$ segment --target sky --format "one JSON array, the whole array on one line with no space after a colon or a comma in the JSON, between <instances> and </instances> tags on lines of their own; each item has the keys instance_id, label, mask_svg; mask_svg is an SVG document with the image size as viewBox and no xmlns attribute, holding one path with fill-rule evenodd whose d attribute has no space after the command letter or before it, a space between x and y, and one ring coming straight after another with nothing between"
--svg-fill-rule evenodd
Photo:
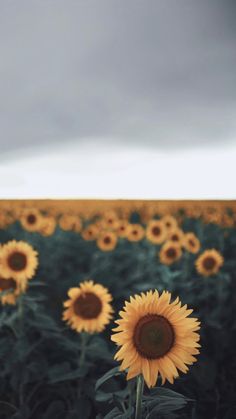
<instances>
[{"instance_id":1,"label":"sky","mask_svg":"<svg viewBox=\"0 0 236 419\"><path fill-rule=\"evenodd\" d=\"M236 157L236 2L232 0L98 0L28 0L14 1L0 0L0 177L0 197L23 197L128 197L163 198L182 197L235 198L233 186L227 184L227 176L236 177L233 161ZM186 164L189 168L187 181L185 179ZM208 185L205 175L212 179ZM157 187L161 176L162 186ZM173 187L173 171L176 183Z\"/></svg>"}]
</instances>

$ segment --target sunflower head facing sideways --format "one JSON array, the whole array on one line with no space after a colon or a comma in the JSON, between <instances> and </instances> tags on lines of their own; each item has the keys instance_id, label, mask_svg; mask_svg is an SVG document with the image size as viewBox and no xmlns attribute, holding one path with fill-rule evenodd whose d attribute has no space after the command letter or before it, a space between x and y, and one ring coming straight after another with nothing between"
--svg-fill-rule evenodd
<instances>
[{"instance_id":1,"label":"sunflower head facing sideways","mask_svg":"<svg viewBox=\"0 0 236 419\"><path fill-rule=\"evenodd\" d=\"M41 227L40 232L43 236L51 236L55 232L56 226L56 221L54 217L52 216L48 216L43 218L43 222Z\"/></svg>"},{"instance_id":2,"label":"sunflower head facing sideways","mask_svg":"<svg viewBox=\"0 0 236 419\"><path fill-rule=\"evenodd\" d=\"M128 369L127 380L131 379L142 374L147 385L151 387L155 386L159 375L161 375L163 385L167 379L171 384L179 375L178 370L185 373L189 370L188 365L192 365L196 360L196 356L199 352L199 334L200 322L195 318L187 317L193 312L186 305L182 306L178 298L171 303L171 294L165 291L160 295L157 290L130 297L130 301L125 303L123 310L119 313L121 318L115 322L119 325L114 329L114 333L111 338L120 348L116 354L115 359L121 362L120 370L124 370Z\"/></svg>"},{"instance_id":3,"label":"sunflower head facing sideways","mask_svg":"<svg viewBox=\"0 0 236 419\"><path fill-rule=\"evenodd\" d=\"M104 231L102 232L101 232L97 240L97 245L100 250L105 251L113 251L117 244L117 236L114 232L110 231Z\"/></svg>"},{"instance_id":4,"label":"sunflower head facing sideways","mask_svg":"<svg viewBox=\"0 0 236 419\"><path fill-rule=\"evenodd\" d=\"M127 236L126 234L127 239L131 242L137 242L143 239L145 235L145 231L141 224L129 224L127 227Z\"/></svg>"},{"instance_id":5,"label":"sunflower head facing sideways","mask_svg":"<svg viewBox=\"0 0 236 419\"><path fill-rule=\"evenodd\" d=\"M25 288L27 281L31 279L34 275L38 264L38 253L33 249L31 245L25 242L12 240L1 247L0 254L0 273L3 278L12 278L15 280L20 282L21 287Z\"/></svg>"},{"instance_id":6,"label":"sunflower head facing sideways","mask_svg":"<svg viewBox=\"0 0 236 419\"><path fill-rule=\"evenodd\" d=\"M181 258L182 254L181 246L177 243L173 241L168 241L161 247L159 257L162 264L170 265L177 261Z\"/></svg>"},{"instance_id":7,"label":"sunflower head facing sideways","mask_svg":"<svg viewBox=\"0 0 236 419\"><path fill-rule=\"evenodd\" d=\"M2 305L8 304L11 305L15 305L16 303L17 297L24 291L25 291L16 280L12 278L3 278L0 274L0 293L5 293L0 296L0 300Z\"/></svg>"},{"instance_id":8,"label":"sunflower head facing sideways","mask_svg":"<svg viewBox=\"0 0 236 419\"><path fill-rule=\"evenodd\" d=\"M43 224L43 219L42 215L38 209L34 208L30 208L28 209L24 209L20 218L20 220L22 227L26 230L30 232L38 232L41 228Z\"/></svg>"},{"instance_id":9,"label":"sunflower head facing sideways","mask_svg":"<svg viewBox=\"0 0 236 419\"><path fill-rule=\"evenodd\" d=\"M81 219L78 216L74 214L63 214L59 219L59 225L62 230L67 231L73 231L80 232L82 227Z\"/></svg>"},{"instance_id":10,"label":"sunflower head facing sideways","mask_svg":"<svg viewBox=\"0 0 236 419\"><path fill-rule=\"evenodd\" d=\"M199 252L201 245L199 240L195 234L191 232L189 232L185 234L183 241L184 248L189 252L195 254Z\"/></svg>"},{"instance_id":11,"label":"sunflower head facing sideways","mask_svg":"<svg viewBox=\"0 0 236 419\"><path fill-rule=\"evenodd\" d=\"M107 289L100 284L95 284L92 280L82 282L79 287L71 288L68 292L69 299L64 302L65 309L63 313L63 320L67 322L70 326L70 327L78 332L84 331L88 333L94 333L103 331L105 327L111 320L113 311L111 304L112 298Z\"/></svg>"},{"instance_id":12,"label":"sunflower head facing sideways","mask_svg":"<svg viewBox=\"0 0 236 419\"><path fill-rule=\"evenodd\" d=\"M163 221L159 220L152 220L147 224L146 235L147 239L154 244L160 244L165 241L167 233L167 230Z\"/></svg>"},{"instance_id":13,"label":"sunflower head facing sideways","mask_svg":"<svg viewBox=\"0 0 236 419\"><path fill-rule=\"evenodd\" d=\"M176 219L176 218L171 215L167 215L169 214L166 215L161 218L163 219L161 219L165 226L167 230L172 230L178 228L178 223Z\"/></svg>"},{"instance_id":14,"label":"sunflower head facing sideways","mask_svg":"<svg viewBox=\"0 0 236 419\"><path fill-rule=\"evenodd\" d=\"M195 263L198 273L206 277L214 275L218 273L224 262L224 259L222 255L218 251L214 249L209 249L211 250L205 250L197 259Z\"/></svg>"}]
</instances>

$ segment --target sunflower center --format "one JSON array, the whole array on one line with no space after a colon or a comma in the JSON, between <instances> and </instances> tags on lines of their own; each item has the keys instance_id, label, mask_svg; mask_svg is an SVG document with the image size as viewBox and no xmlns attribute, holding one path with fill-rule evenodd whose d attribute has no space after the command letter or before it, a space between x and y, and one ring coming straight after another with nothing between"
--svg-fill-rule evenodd
<instances>
[{"instance_id":1,"label":"sunflower center","mask_svg":"<svg viewBox=\"0 0 236 419\"><path fill-rule=\"evenodd\" d=\"M111 240L109 236L106 236L104 239L104 243L106 244L110 244Z\"/></svg>"},{"instance_id":2,"label":"sunflower center","mask_svg":"<svg viewBox=\"0 0 236 419\"><path fill-rule=\"evenodd\" d=\"M161 231L159 227L156 226L152 228L152 231L153 235L157 236L160 235Z\"/></svg>"},{"instance_id":3,"label":"sunflower center","mask_svg":"<svg viewBox=\"0 0 236 419\"><path fill-rule=\"evenodd\" d=\"M6 279L0 278L0 290L3 291L10 289L15 289L16 287L16 283L13 279L9 278L11 279Z\"/></svg>"},{"instance_id":4,"label":"sunflower center","mask_svg":"<svg viewBox=\"0 0 236 419\"><path fill-rule=\"evenodd\" d=\"M102 309L102 305L101 301L95 294L90 292L87 292L78 297L74 304L74 310L76 314L84 319L93 319L97 318L100 313Z\"/></svg>"},{"instance_id":5,"label":"sunflower center","mask_svg":"<svg viewBox=\"0 0 236 419\"><path fill-rule=\"evenodd\" d=\"M177 234L173 234L172 236L172 240L175 241L179 241L179 236Z\"/></svg>"},{"instance_id":6,"label":"sunflower center","mask_svg":"<svg viewBox=\"0 0 236 419\"><path fill-rule=\"evenodd\" d=\"M134 344L136 348L140 355L148 359L156 359L164 356L172 348L174 341L175 336L174 331L171 325L167 319L161 316L153 314L154 315L148 314L139 320L135 328L133 338Z\"/></svg>"},{"instance_id":7,"label":"sunflower center","mask_svg":"<svg viewBox=\"0 0 236 419\"><path fill-rule=\"evenodd\" d=\"M166 256L169 258L175 258L177 254L176 249L171 247L172 248L167 249L166 252Z\"/></svg>"},{"instance_id":8,"label":"sunflower center","mask_svg":"<svg viewBox=\"0 0 236 419\"><path fill-rule=\"evenodd\" d=\"M209 256L210 257L205 258L203 262L204 267L206 270L210 270L213 269L216 263L215 259L214 258Z\"/></svg>"},{"instance_id":9,"label":"sunflower center","mask_svg":"<svg viewBox=\"0 0 236 419\"><path fill-rule=\"evenodd\" d=\"M36 221L36 216L33 214L29 214L27 218L28 223L30 224L34 224Z\"/></svg>"},{"instance_id":10,"label":"sunflower center","mask_svg":"<svg viewBox=\"0 0 236 419\"><path fill-rule=\"evenodd\" d=\"M8 263L11 269L15 271L19 271L24 270L27 264L27 259L24 253L16 251L17 252L12 253L8 258Z\"/></svg>"},{"instance_id":11,"label":"sunflower center","mask_svg":"<svg viewBox=\"0 0 236 419\"><path fill-rule=\"evenodd\" d=\"M133 235L137 236L136 235L138 234L137 230L133 230Z\"/></svg>"},{"instance_id":12,"label":"sunflower center","mask_svg":"<svg viewBox=\"0 0 236 419\"><path fill-rule=\"evenodd\" d=\"M190 239L189 241L189 245L193 247L195 247L195 242L194 241Z\"/></svg>"}]
</instances>

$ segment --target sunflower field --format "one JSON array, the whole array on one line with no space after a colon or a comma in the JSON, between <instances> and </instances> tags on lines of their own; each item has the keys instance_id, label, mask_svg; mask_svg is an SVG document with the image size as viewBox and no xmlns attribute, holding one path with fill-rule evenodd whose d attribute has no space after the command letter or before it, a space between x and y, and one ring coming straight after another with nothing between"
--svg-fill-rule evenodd
<instances>
[{"instance_id":1,"label":"sunflower field","mask_svg":"<svg viewBox=\"0 0 236 419\"><path fill-rule=\"evenodd\" d=\"M93 205L93 210L88 206L80 210L71 205L47 205L24 201L13 203L9 202L0 204L0 419L175 419L236 419L236 220L235 203L225 205L192 203L189 207L175 202L163 208L152 202L141 206L120 204L104 207Z\"/></svg>"}]
</instances>

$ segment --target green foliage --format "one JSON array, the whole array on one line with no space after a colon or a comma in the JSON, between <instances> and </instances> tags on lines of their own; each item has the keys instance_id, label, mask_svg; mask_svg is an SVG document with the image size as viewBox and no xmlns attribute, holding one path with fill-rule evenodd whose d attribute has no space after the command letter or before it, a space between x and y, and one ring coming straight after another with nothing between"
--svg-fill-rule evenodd
<instances>
[{"instance_id":1,"label":"green foliage","mask_svg":"<svg viewBox=\"0 0 236 419\"><path fill-rule=\"evenodd\" d=\"M36 277L30 281L29 290L23 298L23 318L19 317L18 307L3 306L0 313L0 419L75 419L134 418L134 402L133 397L135 380L126 383L125 374L119 372L113 357L116 349L110 338L113 322L102 334L92 336L88 339L84 365L80 367L81 336L67 327L61 320L63 301L67 299L67 291L70 287L78 285L82 280L90 278L106 286L113 295L114 300L115 318L123 305L124 300L134 293L156 288L160 290L167 289L194 309L194 315L202 321L201 336L202 349L197 363L191 367L187 375L181 375L172 386L168 385L163 388L159 386L152 390L145 389L142 408L144 418L234 419L236 415L235 405L236 395L236 363L235 352L236 330L236 231L232 228L225 229L213 224L205 225L199 220L184 218L183 230L195 232L201 241L201 251L213 247L220 251L226 260L218 275L207 278L202 277L196 272L194 264L197 256L185 253L181 259L170 267L160 264L157 254L160 248L144 240L133 244L121 238L115 250L107 253L99 250L94 242L85 242L78 233L61 231L58 227L53 236L46 238L37 233L28 233L21 228L18 222L4 230L0 230L0 242L4 243L12 239L28 241L39 253L39 267ZM139 222L138 214L134 213L131 222Z\"/></svg>"}]
</instances>

